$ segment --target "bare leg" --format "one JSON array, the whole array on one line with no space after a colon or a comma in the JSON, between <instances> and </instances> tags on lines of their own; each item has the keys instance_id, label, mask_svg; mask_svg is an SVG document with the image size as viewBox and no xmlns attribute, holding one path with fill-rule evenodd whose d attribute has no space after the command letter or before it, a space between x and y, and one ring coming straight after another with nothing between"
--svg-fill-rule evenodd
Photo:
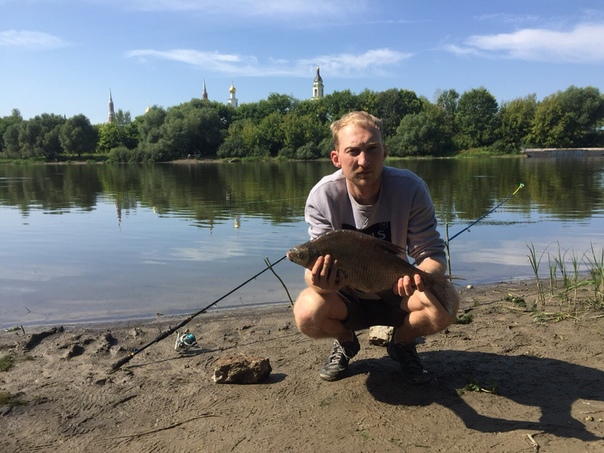
<instances>
[{"instance_id":1,"label":"bare leg","mask_svg":"<svg viewBox=\"0 0 604 453\"><path fill-rule=\"evenodd\" d=\"M454 316L451 316L429 291L422 292L417 291L412 295L401 302L401 308L410 313L405 319L403 325L396 329L396 334L394 340L395 343L410 343L419 337L434 334L443 330L451 324L454 320ZM452 299L453 313L457 312L459 304L459 296L452 286L449 292Z\"/></svg>"},{"instance_id":2,"label":"bare leg","mask_svg":"<svg viewBox=\"0 0 604 453\"><path fill-rule=\"evenodd\" d=\"M311 338L333 338L343 342L349 341L353 339L353 332L341 323L347 318L348 312L346 306L337 293L333 292L325 294L320 294L311 288L306 288L300 294L294 305L294 315L296 323L300 331Z\"/></svg>"}]
</instances>

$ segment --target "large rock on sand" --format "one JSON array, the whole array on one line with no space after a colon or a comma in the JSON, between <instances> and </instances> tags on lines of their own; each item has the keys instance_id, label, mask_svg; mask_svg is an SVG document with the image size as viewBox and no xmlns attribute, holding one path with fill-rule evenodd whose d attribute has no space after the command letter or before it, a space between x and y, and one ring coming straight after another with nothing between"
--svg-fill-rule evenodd
<instances>
[{"instance_id":1,"label":"large rock on sand","mask_svg":"<svg viewBox=\"0 0 604 453\"><path fill-rule=\"evenodd\" d=\"M257 383L267 378L270 374L272 369L268 358L260 358L247 355L238 355L220 358L216 361L215 366L213 379L217 383L248 384Z\"/></svg>"}]
</instances>

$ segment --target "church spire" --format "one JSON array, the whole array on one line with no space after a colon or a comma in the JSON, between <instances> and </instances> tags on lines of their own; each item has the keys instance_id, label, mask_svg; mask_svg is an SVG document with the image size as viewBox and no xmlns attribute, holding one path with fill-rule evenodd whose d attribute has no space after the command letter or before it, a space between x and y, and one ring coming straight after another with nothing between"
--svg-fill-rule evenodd
<instances>
[{"instance_id":1,"label":"church spire","mask_svg":"<svg viewBox=\"0 0 604 453\"><path fill-rule=\"evenodd\" d=\"M322 98L324 95L324 88L323 81L320 75L320 69L318 65L317 64L316 71L316 76L313 83L313 93L312 98L315 99Z\"/></svg>"},{"instance_id":2,"label":"church spire","mask_svg":"<svg viewBox=\"0 0 604 453\"><path fill-rule=\"evenodd\" d=\"M205 79L204 79L203 83L202 100L208 100L208 95L207 93Z\"/></svg>"},{"instance_id":3,"label":"church spire","mask_svg":"<svg viewBox=\"0 0 604 453\"><path fill-rule=\"evenodd\" d=\"M108 119L108 123L113 123L114 121L115 114L114 109L114 105L113 103L111 90L110 89L109 106Z\"/></svg>"}]
</instances>

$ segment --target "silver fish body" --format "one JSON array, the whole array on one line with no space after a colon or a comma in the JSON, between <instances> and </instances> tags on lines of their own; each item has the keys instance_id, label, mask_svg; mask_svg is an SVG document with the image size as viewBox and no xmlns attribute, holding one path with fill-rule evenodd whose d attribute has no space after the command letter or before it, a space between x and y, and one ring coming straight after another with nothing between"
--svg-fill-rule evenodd
<instances>
[{"instance_id":1,"label":"silver fish body","mask_svg":"<svg viewBox=\"0 0 604 453\"><path fill-rule=\"evenodd\" d=\"M331 255L338 262L338 266L345 276L347 286L368 293L375 293L385 300L400 304L401 298L393 293L393 288L398 279L406 275L413 277L416 273L421 276L425 286L429 289L448 312L452 312L451 301L447 294L450 283L448 277L443 275L428 273L410 264L402 257L404 250L395 244L352 230L333 230L307 242L294 247L287 252L288 259L306 268L311 269L319 256Z\"/></svg>"}]
</instances>

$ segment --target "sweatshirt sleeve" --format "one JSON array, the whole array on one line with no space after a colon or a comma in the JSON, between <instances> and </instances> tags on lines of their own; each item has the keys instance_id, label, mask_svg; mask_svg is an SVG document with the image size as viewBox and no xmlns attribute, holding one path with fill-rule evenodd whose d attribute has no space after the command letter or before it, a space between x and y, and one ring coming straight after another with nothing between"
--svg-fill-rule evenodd
<instances>
[{"instance_id":1,"label":"sweatshirt sleeve","mask_svg":"<svg viewBox=\"0 0 604 453\"><path fill-rule=\"evenodd\" d=\"M444 262L446 261L444 242L437 229L437 221L434 206L426 184L422 181L415 194L412 205L408 227L407 244L408 254L419 264L424 259L428 257Z\"/></svg>"},{"instance_id":2,"label":"sweatshirt sleeve","mask_svg":"<svg viewBox=\"0 0 604 453\"><path fill-rule=\"evenodd\" d=\"M312 192L307 201L305 209L305 220L309 226L308 231L311 240L322 234L334 229L330 221L325 217L324 212L328 212L324 208L322 209L320 200L312 199Z\"/></svg>"}]
</instances>

